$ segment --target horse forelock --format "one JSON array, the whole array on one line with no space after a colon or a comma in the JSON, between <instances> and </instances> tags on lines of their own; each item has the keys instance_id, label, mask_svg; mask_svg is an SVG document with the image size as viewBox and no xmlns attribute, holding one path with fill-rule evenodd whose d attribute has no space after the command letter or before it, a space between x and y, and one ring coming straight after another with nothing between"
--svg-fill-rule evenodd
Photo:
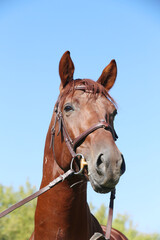
<instances>
[{"instance_id":1,"label":"horse forelock","mask_svg":"<svg viewBox=\"0 0 160 240\"><path fill-rule=\"evenodd\" d=\"M108 99L117 107L117 105L115 101L106 90L103 85L99 84L99 83L94 81L90 79L77 79L69 82L61 92L59 98L60 103L61 101L61 105L63 105L64 101L68 95L69 94L71 93L71 96L73 96L75 92L76 91L77 91L76 87L79 86L85 86L85 88L84 92L91 93L87 95L89 96L87 97L92 98L96 98L100 95L103 95Z\"/></svg>"}]
</instances>

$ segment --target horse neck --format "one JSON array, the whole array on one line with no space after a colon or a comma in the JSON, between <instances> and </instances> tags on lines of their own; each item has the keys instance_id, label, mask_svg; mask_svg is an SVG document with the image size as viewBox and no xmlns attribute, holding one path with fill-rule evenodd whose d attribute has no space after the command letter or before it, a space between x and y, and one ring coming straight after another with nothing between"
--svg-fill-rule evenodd
<instances>
[{"instance_id":1,"label":"horse neck","mask_svg":"<svg viewBox=\"0 0 160 240\"><path fill-rule=\"evenodd\" d=\"M87 186L86 182L77 183L75 186L72 187L70 186L78 180L76 176L71 176L70 178L60 183L38 198L35 219L35 225L38 232L39 225L40 225L42 221L46 229L49 231L55 229L55 231L59 231L57 225L58 222L60 226L64 226L64 228L68 228L72 227L73 231L79 231L78 228L79 224L88 226L86 222L90 214L86 198L86 190ZM51 135L51 128L53 124L52 120L47 134L44 153L43 172L43 177L42 179L41 188L45 186L54 179L65 172L61 169L58 165L54 158L53 151L50 147ZM71 230L69 230L69 231L71 235ZM72 226L75 225L75 227Z\"/></svg>"}]
</instances>

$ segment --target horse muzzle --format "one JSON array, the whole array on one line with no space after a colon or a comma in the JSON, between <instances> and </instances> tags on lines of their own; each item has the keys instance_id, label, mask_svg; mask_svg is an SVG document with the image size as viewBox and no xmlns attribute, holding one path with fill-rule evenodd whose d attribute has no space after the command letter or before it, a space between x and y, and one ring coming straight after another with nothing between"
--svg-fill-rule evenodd
<instances>
[{"instance_id":1,"label":"horse muzzle","mask_svg":"<svg viewBox=\"0 0 160 240\"><path fill-rule=\"evenodd\" d=\"M108 151L105 152L100 154L97 158L96 161L88 161L88 176L92 186L95 191L99 193L107 193L113 190L118 182L119 182L120 176L124 174L126 168L124 158L122 154L116 159L112 159L108 154Z\"/></svg>"}]
</instances>

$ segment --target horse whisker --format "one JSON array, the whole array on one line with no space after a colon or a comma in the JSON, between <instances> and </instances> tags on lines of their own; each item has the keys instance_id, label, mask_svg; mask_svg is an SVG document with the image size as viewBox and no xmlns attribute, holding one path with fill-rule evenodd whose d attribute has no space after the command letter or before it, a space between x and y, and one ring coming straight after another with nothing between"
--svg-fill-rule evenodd
<instances>
[{"instance_id":1,"label":"horse whisker","mask_svg":"<svg viewBox=\"0 0 160 240\"><path fill-rule=\"evenodd\" d=\"M83 180L76 182L69 187L71 188L78 184L83 182Z\"/></svg>"}]
</instances>

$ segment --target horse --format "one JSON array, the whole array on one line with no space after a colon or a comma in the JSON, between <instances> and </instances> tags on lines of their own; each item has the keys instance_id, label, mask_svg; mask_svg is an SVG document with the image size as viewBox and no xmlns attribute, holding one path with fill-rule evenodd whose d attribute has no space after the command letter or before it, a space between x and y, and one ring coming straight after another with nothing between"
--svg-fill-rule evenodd
<instances>
[{"instance_id":1,"label":"horse","mask_svg":"<svg viewBox=\"0 0 160 240\"><path fill-rule=\"evenodd\" d=\"M57 185L44 194L38 197L35 215L35 219L34 230L29 240L90 240L95 233L99 233L103 235L105 230L100 225L97 220L91 213L87 201L87 182L90 181L93 189L99 193L108 193L114 189L125 169L125 162L122 154L116 146L115 141L118 137L114 128L114 119L117 113L116 103L109 93L109 91L115 83L117 72L116 60L112 60L104 70L99 78L96 82L90 79L73 79L74 70L74 66L69 50L62 55L59 65L60 85L60 93L54 108L53 113L47 134L44 151L43 170L43 175L40 189L47 185L51 181L60 175L72 168L79 173L81 159L85 158L86 165L80 174L74 174ZM112 228L110 239L127 239L124 235ZM100 240L106 238L96 238Z\"/></svg>"}]
</instances>

